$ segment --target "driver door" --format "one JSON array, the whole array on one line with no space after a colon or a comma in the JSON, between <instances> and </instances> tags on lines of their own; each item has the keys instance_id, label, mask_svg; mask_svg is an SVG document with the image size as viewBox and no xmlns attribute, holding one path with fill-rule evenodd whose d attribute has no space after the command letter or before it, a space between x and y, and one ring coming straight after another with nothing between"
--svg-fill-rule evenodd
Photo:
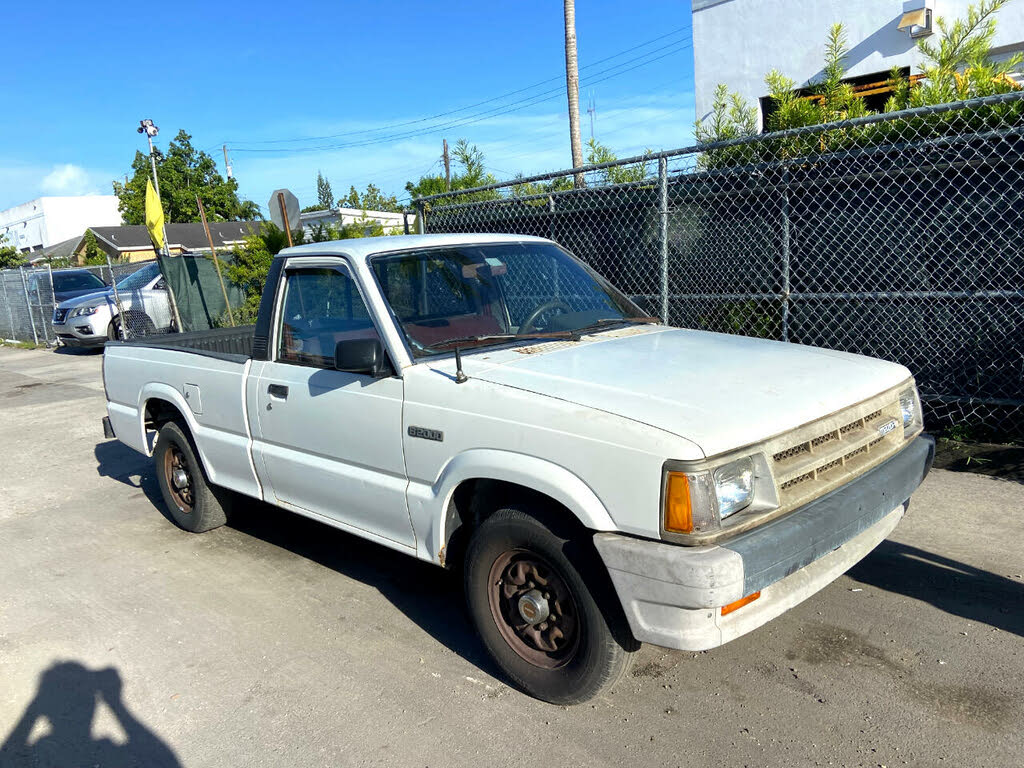
<instances>
[{"instance_id":1,"label":"driver door","mask_svg":"<svg viewBox=\"0 0 1024 768\"><path fill-rule=\"evenodd\" d=\"M336 260L325 266L286 268L272 356L259 373L257 395L259 438L253 442L261 479L278 502L411 548L416 546L406 502L406 476L402 439L403 380L397 374L380 378L333 369L336 342L353 338L381 338L348 266Z\"/></svg>"}]
</instances>

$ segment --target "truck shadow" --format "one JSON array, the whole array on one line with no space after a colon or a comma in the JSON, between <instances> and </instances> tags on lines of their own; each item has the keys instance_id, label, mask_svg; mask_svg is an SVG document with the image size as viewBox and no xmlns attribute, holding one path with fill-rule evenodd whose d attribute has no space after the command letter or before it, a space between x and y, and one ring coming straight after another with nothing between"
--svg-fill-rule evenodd
<instances>
[{"instance_id":1,"label":"truck shadow","mask_svg":"<svg viewBox=\"0 0 1024 768\"><path fill-rule=\"evenodd\" d=\"M314 562L376 589L401 612L441 644L493 677L504 679L482 646L466 614L459 573L448 571L335 528L261 502L246 499L229 520L229 526L240 532Z\"/></svg>"},{"instance_id":2,"label":"truck shadow","mask_svg":"<svg viewBox=\"0 0 1024 768\"><path fill-rule=\"evenodd\" d=\"M916 547L892 541L884 541L873 553L848 572L849 576L860 582L926 602L946 612L976 622L987 624L1000 630L1024 636L1024 582L1016 581Z\"/></svg>"},{"instance_id":3,"label":"truck shadow","mask_svg":"<svg viewBox=\"0 0 1024 768\"><path fill-rule=\"evenodd\" d=\"M256 500L240 496L227 524L234 530L311 561L375 588L399 610L444 646L497 679L502 679L500 671L487 655L466 615L459 575L327 525ZM119 442L113 440L96 444L97 473L142 491L153 506L173 525L173 519L166 507L150 460Z\"/></svg>"},{"instance_id":4,"label":"truck shadow","mask_svg":"<svg viewBox=\"0 0 1024 768\"><path fill-rule=\"evenodd\" d=\"M180 768L181 764L174 752L165 742L135 717L123 701L121 676L115 668L92 670L75 661L64 661L53 664L40 675L37 692L0 747L0 766L47 766L98 765L111 768L135 766L156 766L160 768ZM101 702L114 718L124 737L123 743L104 737L94 738L93 733L94 720Z\"/></svg>"}]
</instances>

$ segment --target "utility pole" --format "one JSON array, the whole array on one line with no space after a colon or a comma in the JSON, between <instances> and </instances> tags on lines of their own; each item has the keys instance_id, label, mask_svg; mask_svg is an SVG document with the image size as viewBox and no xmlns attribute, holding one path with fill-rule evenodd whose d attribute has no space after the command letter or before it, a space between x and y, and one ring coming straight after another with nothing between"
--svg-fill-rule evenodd
<instances>
[{"instance_id":1,"label":"utility pole","mask_svg":"<svg viewBox=\"0 0 1024 768\"><path fill-rule=\"evenodd\" d=\"M232 167L229 160L226 144L222 145L224 159L226 170L226 175L228 179L232 179Z\"/></svg>"},{"instance_id":2,"label":"utility pole","mask_svg":"<svg viewBox=\"0 0 1024 768\"><path fill-rule=\"evenodd\" d=\"M572 164L575 169L583 166L583 161L579 121L579 84L574 0L564 0L566 79L572 159ZM575 173L574 178L574 186L578 188L585 185L583 173Z\"/></svg>"},{"instance_id":3,"label":"utility pole","mask_svg":"<svg viewBox=\"0 0 1024 768\"><path fill-rule=\"evenodd\" d=\"M445 188L446 192L451 192L450 160L449 151L446 139L443 139L443 159L445 171Z\"/></svg>"},{"instance_id":4,"label":"utility pole","mask_svg":"<svg viewBox=\"0 0 1024 768\"><path fill-rule=\"evenodd\" d=\"M588 101L588 107L587 112L590 119L590 138L592 142L595 138L594 129L596 113L596 105L594 100L593 91L591 91Z\"/></svg>"}]
</instances>

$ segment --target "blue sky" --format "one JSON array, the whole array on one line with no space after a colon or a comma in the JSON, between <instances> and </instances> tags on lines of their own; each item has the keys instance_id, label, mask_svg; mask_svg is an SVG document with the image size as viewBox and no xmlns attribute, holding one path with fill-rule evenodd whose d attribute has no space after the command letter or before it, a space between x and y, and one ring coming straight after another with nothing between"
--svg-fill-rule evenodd
<instances>
[{"instance_id":1,"label":"blue sky","mask_svg":"<svg viewBox=\"0 0 1024 768\"><path fill-rule=\"evenodd\" d=\"M12 4L5 12L5 65L0 72L0 88L7 111L0 125L0 209L46 194L110 193L110 180L123 177L144 140L135 130L141 117L152 118L161 129L157 145L164 146L181 127L192 133L194 145L211 153L223 170L222 143L227 143L242 195L264 205L274 187L291 187L303 205L315 202L317 170L328 176L336 196L372 181L389 193L404 194L404 183L438 167L442 139L466 139L482 148L489 170L500 178L560 169L570 165L565 93L562 4L556 0L507 2L273 3L93 3L45 2ZM690 5L687 0L634 2L578 0L576 12L583 110L592 92L596 105L595 137L621 156L689 144L694 120ZM589 116L583 112L583 136L589 137Z\"/></svg>"}]
</instances>

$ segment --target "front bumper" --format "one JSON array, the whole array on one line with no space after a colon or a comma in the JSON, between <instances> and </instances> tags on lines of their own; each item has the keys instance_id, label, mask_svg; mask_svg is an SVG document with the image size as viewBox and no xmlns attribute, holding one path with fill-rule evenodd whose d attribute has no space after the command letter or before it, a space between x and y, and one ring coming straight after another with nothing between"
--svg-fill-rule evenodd
<instances>
[{"instance_id":1,"label":"front bumper","mask_svg":"<svg viewBox=\"0 0 1024 768\"><path fill-rule=\"evenodd\" d=\"M753 630L812 595L846 571L884 540L902 518L910 497L928 473L934 456L934 440L921 435L892 457L843 486L778 519L714 546L688 547L598 532L593 539L610 575L636 640L682 650L703 650L716 647ZM721 608L760 590L760 598L724 616Z\"/></svg>"},{"instance_id":2,"label":"front bumper","mask_svg":"<svg viewBox=\"0 0 1024 768\"><path fill-rule=\"evenodd\" d=\"M107 340L107 326L109 322L109 313L100 311L92 315L76 317L68 317L61 323L53 322L52 327L55 335L62 343L71 346L91 346L104 344Z\"/></svg>"}]
</instances>

